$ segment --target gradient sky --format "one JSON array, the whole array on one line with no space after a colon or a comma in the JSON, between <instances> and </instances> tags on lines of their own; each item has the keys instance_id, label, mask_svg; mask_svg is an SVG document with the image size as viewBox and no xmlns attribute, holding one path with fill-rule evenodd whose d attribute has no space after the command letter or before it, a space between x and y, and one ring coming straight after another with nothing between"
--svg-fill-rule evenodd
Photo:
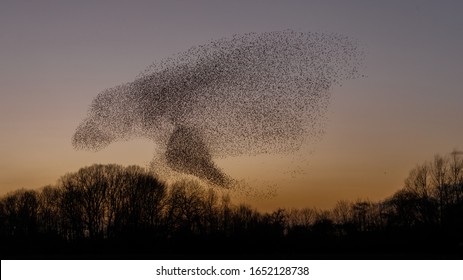
<instances>
[{"instance_id":1,"label":"gradient sky","mask_svg":"<svg viewBox=\"0 0 463 280\"><path fill-rule=\"evenodd\" d=\"M363 198L374 200L382 199L399 189L408 173L416 164L429 160L437 153L444 155L455 149L463 150L463 1L458 1L17 1L5 0L0 5L0 194L19 188L37 188L54 183L63 174L94 163L110 163L148 165L156 146L144 139L115 143L99 153L76 151L72 148L71 137L78 124L85 116L91 100L103 89L131 81L151 63L202 43L239 33L275 31L289 29L306 32L340 33L358 40L366 51L364 78L344 82L342 87L334 87L324 135L318 142L306 146L294 157L264 156L222 159L216 162L229 174L265 191L268 184L275 187L277 195L269 200L251 196L243 200L262 209L301 207L305 206L332 207L337 200Z\"/></svg>"}]
</instances>

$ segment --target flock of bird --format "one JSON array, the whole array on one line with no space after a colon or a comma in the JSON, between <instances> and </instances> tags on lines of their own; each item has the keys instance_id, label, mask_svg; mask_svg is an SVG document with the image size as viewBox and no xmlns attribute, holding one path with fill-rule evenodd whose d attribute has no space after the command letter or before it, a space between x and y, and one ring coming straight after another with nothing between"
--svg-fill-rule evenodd
<instances>
[{"instance_id":1,"label":"flock of bird","mask_svg":"<svg viewBox=\"0 0 463 280\"><path fill-rule=\"evenodd\" d=\"M205 182L224 187L231 186L234 180L215 164L214 159L230 156L263 154L270 153L282 154L297 153L304 141L319 137L323 130L321 129L330 99L330 90L345 80L360 77L359 68L362 64L363 52L356 42L344 36L335 34L307 33L286 30L276 32L250 33L217 40L190 49L152 65L132 82L107 89L97 95L90 106L87 116L78 127L73 137L73 146L78 149L100 150L115 141L126 140L136 137L146 137L154 141L158 148L152 165L159 170L168 170L195 176Z\"/></svg>"}]
</instances>

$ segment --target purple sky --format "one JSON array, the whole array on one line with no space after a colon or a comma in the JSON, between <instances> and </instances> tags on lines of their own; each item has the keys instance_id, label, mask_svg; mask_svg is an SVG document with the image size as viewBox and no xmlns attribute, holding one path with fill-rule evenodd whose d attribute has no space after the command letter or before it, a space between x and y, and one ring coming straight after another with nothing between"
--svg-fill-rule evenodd
<instances>
[{"instance_id":1,"label":"purple sky","mask_svg":"<svg viewBox=\"0 0 463 280\"><path fill-rule=\"evenodd\" d=\"M267 156L248 158L231 158L218 161L220 166L238 179L244 179L260 188L268 184L276 184L278 196L265 200L248 198L247 202L265 208L314 206L331 208L337 200L361 198L381 199L399 189L411 168L438 153L444 155L455 149L463 150L463 54L463 2L459 1L3 1L0 5L0 194L19 188L36 188L55 183L61 175L92 163L148 164L156 147L144 139L114 144L99 153L76 151L71 147L71 137L78 123L84 118L91 100L103 89L131 81L150 64L196 45L238 33L275 31L289 29L306 32L340 33L358 40L366 51L365 78L344 82L342 87L334 88L324 137L320 141L302 149L296 157L278 158Z\"/></svg>"}]
</instances>

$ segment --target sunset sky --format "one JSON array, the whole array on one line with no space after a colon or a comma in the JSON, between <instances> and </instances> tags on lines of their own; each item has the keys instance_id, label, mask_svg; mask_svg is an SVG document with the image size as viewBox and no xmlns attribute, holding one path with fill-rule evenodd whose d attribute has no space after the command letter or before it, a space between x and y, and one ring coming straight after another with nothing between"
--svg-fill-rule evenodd
<instances>
[{"instance_id":1,"label":"sunset sky","mask_svg":"<svg viewBox=\"0 0 463 280\"><path fill-rule=\"evenodd\" d=\"M463 1L388 1L0 1L0 195L19 188L36 188L55 183L61 175L95 163L135 164L148 167L156 146L146 139L114 143L100 152L75 151L71 144L71 138L77 126L86 115L88 107L94 97L104 89L131 81L150 64L194 46L235 34L289 30L342 34L359 41L366 54L362 78L343 82L342 87L333 87L324 136L317 142L306 145L295 155L282 157L277 155L220 159L216 162L225 172L258 190L276 190L276 195L270 198L256 196L241 197L245 202L263 209L286 208L310 206L330 208L340 199L354 200L360 198L375 200L383 199L402 187L408 172L417 164L431 159L436 154L445 155L455 149L463 151Z\"/></svg>"}]
</instances>

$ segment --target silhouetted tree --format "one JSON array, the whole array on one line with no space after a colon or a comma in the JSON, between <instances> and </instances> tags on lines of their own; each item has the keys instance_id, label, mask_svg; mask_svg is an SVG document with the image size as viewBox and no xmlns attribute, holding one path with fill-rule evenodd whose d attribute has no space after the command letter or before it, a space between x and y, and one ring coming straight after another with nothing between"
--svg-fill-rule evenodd
<instances>
[{"instance_id":1,"label":"silhouetted tree","mask_svg":"<svg viewBox=\"0 0 463 280\"><path fill-rule=\"evenodd\" d=\"M37 211L38 219L40 227L40 232L51 237L59 237L62 233L62 227L60 201L62 196L62 192L57 188L51 186L47 186L42 189L38 195L38 207Z\"/></svg>"},{"instance_id":2,"label":"silhouetted tree","mask_svg":"<svg viewBox=\"0 0 463 280\"><path fill-rule=\"evenodd\" d=\"M201 220L204 212L203 193L201 186L196 181L182 181L172 184L167 200L166 218L171 231L183 234L201 233L202 227Z\"/></svg>"},{"instance_id":3,"label":"silhouetted tree","mask_svg":"<svg viewBox=\"0 0 463 280\"><path fill-rule=\"evenodd\" d=\"M405 185L404 189L406 192L402 193L400 198L401 200L408 199L408 203L411 203L410 207L414 208L409 215L414 214L410 219L415 224L428 225L428 226L436 224L436 209L435 188L432 183L432 175L433 165L425 163L417 166L409 173L409 175L405 181ZM407 216L405 213L402 214ZM404 204L403 200L402 204Z\"/></svg>"},{"instance_id":4,"label":"silhouetted tree","mask_svg":"<svg viewBox=\"0 0 463 280\"><path fill-rule=\"evenodd\" d=\"M439 155L435 155L434 160L432 163L430 170L431 170L430 175L432 182L434 190L438 199L439 205L439 219L441 224L445 224L444 217L444 212L446 209L448 204L450 187L447 183L448 176L447 175L447 164L446 159Z\"/></svg>"},{"instance_id":5,"label":"silhouetted tree","mask_svg":"<svg viewBox=\"0 0 463 280\"><path fill-rule=\"evenodd\" d=\"M276 236L280 236L280 237L286 234L287 232L288 221L288 217L285 209L279 208L271 213L269 217L270 219L271 230Z\"/></svg>"},{"instance_id":6,"label":"silhouetted tree","mask_svg":"<svg viewBox=\"0 0 463 280\"><path fill-rule=\"evenodd\" d=\"M203 207L204 211L202 219L202 223L206 234L210 234L219 231L221 222L220 219L220 208L218 202L218 195L213 189L209 189L205 195L203 202Z\"/></svg>"},{"instance_id":7,"label":"silhouetted tree","mask_svg":"<svg viewBox=\"0 0 463 280\"><path fill-rule=\"evenodd\" d=\"M66 237L70 239L77 239L87 237L91 239L110 237L116 237L121 234L125 235L135 233L139 230L153 229L160 224L162 217L163 202L166 190L164 184L142 168L134 166L124 167L116 165L94 165L81 169L75 173L65 175L61 179L59 184L62 192L60 205L66 230Z\"/></svg>"},{"instance_id":8,"label":"silhouetted tree","mask_svg":"<svg viewBox=\"0 0 463 280\"><path fill-rule=\"evenodd\" d=\"M38 209L37 192L30 190L19 190L12 193L8 194L3 203L4 212L6 216L5 228L8 236L21 237L34 237L37 233L37 207Z\"/></svg>"},{"instance_id":9,"label":"silhouetted tree","mask_svg":"<svg viewBox=\"0 0 463 280\"><path fill-rule=\"evenodd\" d=\"M136 232L140 230L147 231L153 230L160 225L166 192L165 185L152 175L142 168L135 166L130 166L116 175L122 179L117 180L121 184L117 187L122 190L116 193L121 197L115 200L121 201L114 211L117 216L117 221L122 224L125 229Z\"/></svg>"},{"instance_id":10,"label":"silhouetted tree","mask_svg":"<svg viewBox=\"0 0 463 280\"><path fill-rule=\"evenodd\" d=\"M254 235L259 229L259 224L261 220L261 215L254 209L249 206L244 204L240 204L232 210L231 215L231 226L230 231L231 229L232 234L240 236L247 236Z\"/></svg>"},{"instance_id":11,"label":"silhouetted tree","mask_svg":"<svg viewBox=\"0 0 463 280\"><path fill-rule=\"evenodd\" d=\"M345 224L350 223L353 219L352 206L350 202L343 200L337 202L332 212L334 221L337 224Z\"/></svg>"},{"instance_id":12,"label":"silhouetted tree","mask_svg":"<svg viewBox=\"0 0 463 280\"><path fill-rule=\"evenodd\" d=\"M171 252L192 253L200 251L215 252L222 250L229 252L305 252L331 250L346 250L350 252L357 250L429 250L458 249L463 242L463 160L460 153L456 152L447 157L435 156L433 162L419 165L412 169L404 182L404 186L390 197L378 202L359 200L355 202L338 201L332 210L308 208L286 210L282 208L265 214L245 204L234 205L226 192L221 194L213 188L207 188L194 181L181 180L168 186L144 169L136 166L125 167L118 165L93 165L65 175L59 180L57 186L48 186L36 191L20 190L6 194L0 198L0 235L2 248L10 252L24 252L25 248L46 248L53 252L62 246L92 252L93 245L102 245L105 250L127 250L131 252Z\"/></svg>"},{"instance_id":13,"label":"silhouetted tree","mask_svg":"<svg viewBox=\"0 0 463 280\"><path fill-rule=\"evenodd\" d=\"M336 234L336 230L335 225L332 218L332 213L328 210L317 210L316 213L316 219L311 227L311 231L314 237L319 240L324 244L332 239Z\"/></svg>"},{"instance_id":14,"label":"silhouetted tree","mask_svg":"<svg viewBox=\"0 0 463 280\"><path fill-rule=\"evenodd\" d=\"M316 216L317 215L315 210L310 208L304 208L300 209L291 209L288 214L288 222L290 227L298 227L309 228L315 222Z\"/></svg>"},{"instance_id":15,"label":"silhouetted tree","mask_svg":"<svg viewBox=\"0 0 463 280\"><path fill-rule=\"evenodd\" d=\"M450 185L452 186L452 195L454 203L460 203L463 198L463 156L455 150L451 154L449 162L449 171L448 173Z\"/></svg>"}]
</instances>

